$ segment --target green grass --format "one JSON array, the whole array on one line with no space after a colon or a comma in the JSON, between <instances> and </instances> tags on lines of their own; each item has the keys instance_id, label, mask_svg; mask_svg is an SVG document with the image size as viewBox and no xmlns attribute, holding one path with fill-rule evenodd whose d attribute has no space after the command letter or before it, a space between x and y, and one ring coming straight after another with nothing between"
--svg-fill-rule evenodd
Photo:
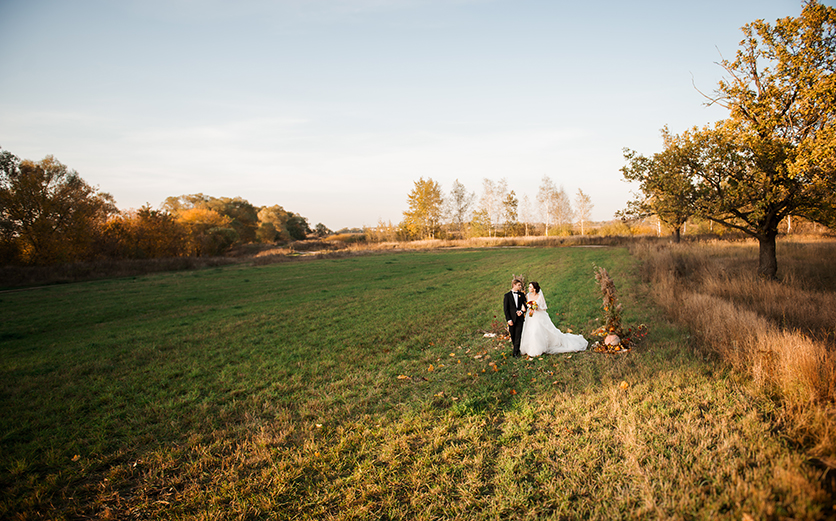
<instances>
[{"instance_id":1,"label":"green grass","mask_svg":"<svg viewBox=\"0 0 836 521\"><path fill-rule=\"evenodd\" d=\"M817 519L833 514L822 476L769 424L769 404L756 401L746 380L689 352L687 334L668 323L648 298L632 257L622 248L514 248L375 255L254 267L237 266L49 287L0 294L2 376L0 409L2 518L70 518L93 516L120 518L365 519L630 518L737 519L741 517ZM643 347L618 357L587 352L524 360L510 358L510 345L482 336L497 316L512 273L524 272L541 284L556 326L588 334L596 327L600 303L592 265L605 266L616 281L628 324L648 323L651 332Z\"/></svg>"}]
</instances>

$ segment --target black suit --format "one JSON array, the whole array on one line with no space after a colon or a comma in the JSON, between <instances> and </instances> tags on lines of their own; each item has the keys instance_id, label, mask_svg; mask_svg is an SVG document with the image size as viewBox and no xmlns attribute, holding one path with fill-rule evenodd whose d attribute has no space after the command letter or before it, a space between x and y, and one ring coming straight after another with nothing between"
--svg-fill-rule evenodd
<instances>
[{"instance_id":1,"label":"black suit","mask_svg":"<svg viewBox=\"0 0 836 521\"><path fill-rule=\"evenodd\" d=\"M518 292L516 304L512 290L504 295L504 304L503 304L506 322L510 321L514 324L508 327L513 346L513 356L519 356L522 330L525 317L526 305L526 296ZM518 310L523 312L520 316L516 315Z\"/></svg>"}]
</instances>

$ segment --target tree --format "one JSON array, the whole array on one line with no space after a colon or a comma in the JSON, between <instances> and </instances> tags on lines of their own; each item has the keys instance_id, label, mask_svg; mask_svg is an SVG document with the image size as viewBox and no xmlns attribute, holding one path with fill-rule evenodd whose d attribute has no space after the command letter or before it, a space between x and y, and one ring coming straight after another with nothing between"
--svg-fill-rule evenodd
<instances>
[{"instance_id":1,"label":"tree","mask_svg":"<svg viewBox=\"0 0 836 521\"><path fill-rule=\"evenodd\" d=\"M703 149L703 169L696 182L695 206L704 217L737 229L759 239L759 275L773 279L777 273L776 240L779 224L785 216L795 215L826 223L836 221L836 167L836 25L836 9L808 0L797 18L789 17L777 20L774 25L759 20L743 26L744 37L733 61L722 60L721 65L729 76L721 81L711 101L730 110L729 119L713 127L693 132L688 138Z\"/></svg>"},{"instance_id":2,"label":"tree","mask_svg":"<svg viewBox=\"0 0 836 521\"><path fill-rule=\"evenodd\" d=\"M524 224L525 230L525 236L529 236L529 226L532 221L532 214L531 203L529 198L526 193L521 201L520 206L520 218Z\"/></svg>"},{"instance_id":3,"label":"tree","mask_svg":"<svg viewBox=\"0 0 836 521\"><path fill-rule=\"evenodd\" d=\"M206 207L212 198L201 193L193 194L177 196L171 196L167 197L161 206L162 210L176 216L182 211L194 208L202 207Z\"/></svg>"},{"instance_id":4,"label":"tree","mask_svg":"<svg viewBox=\"0 0 836 521\"><path fill-rule=\"evenodd\" d=\"M426 181L422 177L414 183L414 187L408 196L409 209L403 213L404 219L402 226L410 237L429 238L434 238L439 229L443 216L443 206L444 200L440 185L429 177Z\"/></svg>"},{"instance_id":5,"label":"tree","mask_svg":"<svg viewBox=\"0 0 836 521\"><path fill-rule=\"evenodd\" d=\"M290 239L290 235L287 230L286 224L289 218L288 212L280 205L275 205L268 207L261 207L258 212L259 227L257 231L257 237L260 242L272 243Z\"/></svg>"},{"instance_id":6,"label":"tree","mask_svg":"<svg viewBox=\"0 0 836 521\"><path fill-rule=\"evenodd\" d=\"M238 240L242 243L250 243L255 241L257 230L259 226L258 211L253 205L244 199L239 197L231 198L226 197L216 198L212 197L206 202L206 207L215 211L221 215L230 218L230 226L238 233Z\"/></svg>"},{"instance_id":7,"label":"tree","mask_svg":"<svg viewBox=\"0 0 836 521\"><path fill-rule=\"evenodd\" d=\"M7 264L14 264L20 262L20 245L16 239L18 233L15 224L6 208L6 204L0 199L0 263ZM8 151L4 150L0 150L0 179L5 183L7 179L11 179L18 174L18 166L20 162L19 158ZM0 198L5 193L6 185L0 183Z\"/></svg>"},{"instance_id":8,"label":"tree","mask_svg":"<svg viewBox=\"0 0 836 521\"><path fill-rule=\"evenodd\" d=\"M96 247L102 254L112 258L147 259L151 258L174 257L186 254L187 246L184 228L178 223L172 215L163 210L154 210L147 204L138 210L131 210L125 211L109 219L104 228L100 244Z\"/></svg>"},{"instance_id":9,"label":"tree","mask_svg":"<svg viewBox=\"0 0 836 521\"><path fill-rule=\"evenodd\" d=\"M456 179L453 184L448 200L449 210L449 215L451 216L452 224L458 232L463 233L465 223L469 221L470 208L471 208L475 199L475 193L467 191L464 185Z\"/></svg>"},{"instance_id":10,"label":"tree","mask_svg":"<svg viewBox=\"0 0 836 521\"><path fill-rule=\"evenodd\" d=\"M553 217L556 224L561 227L571 224L573 217L573 209L568 195L561 184L556 194L554 213Z\"/></svg>"},{"instance_id":11,"label":"tree","mask_svg":"<svg viewBox=\"0 0 836 521\"><path fill-rule=\"evenodd\" d=\"M238 237L237 242L248 243L256 240L259 227L258 211L254 206L244 199L239 197L231 198L225 197L217 198L199 193L198 194L182 195L178 197L168 197L163 204L163 210L177 215L186 210L200 208L211 210L222 216L229 217L228 226L234 229Z\"/></svg>"},{"instance_id":12,"label":"tree","mask_svg":"<svg viewBox=\"0 0 836 521\"><path fill-rule=\"evenodd\" d=\"M481 232L476 236L483 236L485 235L492 236L494 226L496 221L493 217L495 213L494 210L496 207L498 198L496 185L493 180L484 177L482 194L479 201L478 209L473 216L473 221Z\"/></svg>"},{"instance_id":13,"label":"tree","mask_svg":"<svg viewBox=\"0 0 836 521\"><path fill-rule=\"evenodd\" d=\"M513 190L506 194L506 195L502 202L503 208L503 216L505 235L509 236L513 234L514 230L517 226L519 201L516 196L515 192Z\"/></svg>"},{"instance_id":14,"label":"tree","mask_svg":"<svg viewBox=\"0 0 836 521\"><path fill-rule=\"evenodd\" d=\"M473 213L470 225L470 233L472 237L480 237L489 236L491 233L491 221L487 210L483 209L479 209Z\"/></svg>"},{"instance_id":15,"label":"tree","mask_svg":"<svg viewBox=\"0 0 836 521\"><path fill-rule=\"evenodd\" d=\"M552 181L549 177L544 175L538 189L537 200L541 217L543 218L545 226L545 235L549 236L549 227L552 222L553 209L556 205L555 201L557 189Z\"/></svg>"},{"instance_id":16,"label":"tree","mask_svg":"<svg viewBox=\"0 0 836 521\"><path fill-rule=\"evenodd\" d=\"M318 223L315 227L313 232L316 236L320 238L324 238L328 236L333 234L333 231L328 228L322 223Z\"/></svg>"},{"instance_id":17,"label":"tree","mask_svg":"<svg viewBox=\"0 0 836 521\"><path fill-rule=\"evenodd\" d=\"M662 130L664 150L648 158L626 148L623 155L629 164L621 169L625 180L638 182L642 194L628 205L627 214L637 218L655 215L670 228L674 235L674 242L680 242L682 228L694 212L692 205L692 188L691 181L698 166L697 151L686 141L671 135L667 127Z\"/></svg>"},{"instance_id":18,"label":"tree","mask_svg":"<svg viewBox=\"0 0 836 521\"><path fill-rule=\"evenodd\" d=\"M88 185L76 172L49 156L36 163L28 160L21 161L5 151L0 159L0 225L3 229L1 237L6 243L2 249L7 254L13 255L11 262L42 265L89 259L96 255L94 245L109 216L117 212L112 196Z\"/></svg>"},{"instance_id":19,"label":"tree","mask_svg":"<svg viewBox=\"0 0 836 521\"><path fill-rule=\"evenodd\" d=\"M314 232L310 228L307 218L303 217L300 215L289 212L288 215L288 219L285 224L286 227L291 239L299 241L307 239L307 235Z\"/></svg>"},{"instance_id":20,"label":"tree","mask_svg":"<svg viewBox=\"0 0 836 521\"><path fill-rule=\"evenodd\" d=\"M563 186L557 188L548 176L544 176L538 191L537 199L540 210L546 226L545 235L549 235L549 226L553 223L560 226L570 223L572 218L572 213L571 204Z\"/></svg>"},{"instance_id":21,"label":"tree","mask_svg":"<svg viewBox=\"0 0 836 521\"><path fill-rule=\"evenodd\" d=\"M503 178L494 184L494 195L490 209L491 222L497 225L502 222L505 212L505 205L508 194L508 184L506 179ZM494 233L495 236L496 231Z\"/></svg>"},{"instance_id":22,"label":"tree","mask_svg":"<svg viewBox=\"0 0 836 521\"><path fill-rule=\"evenodd\" d=\"M237 239L237 233L231 226L231 218L220 215L217 211L202 207L184 209L177 215L177 220L186 230L188 238L188 254L197 256L206 255L218 255L229 249Z\"/></svg>"},{"instance_id":23,"label":"tree","mask_svg":"<svg viewBox=\"0 0 836 521\"><path fill-rule=\"evenodd\" d=\"M575 208L576 216L581 228L581 235L585 235L585 223L590 220L592 208L594 207L590 196L586 194L580 189L579 189L576 195L575 202Z\"/></svg>"}]
</instances>

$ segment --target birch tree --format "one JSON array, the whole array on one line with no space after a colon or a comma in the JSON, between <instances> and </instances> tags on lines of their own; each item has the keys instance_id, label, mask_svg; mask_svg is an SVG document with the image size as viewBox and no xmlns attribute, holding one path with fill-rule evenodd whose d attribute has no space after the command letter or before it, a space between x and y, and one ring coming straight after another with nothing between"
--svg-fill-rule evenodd
<instances>
[{"instance_id":1,"label":"birch tree","mask_svg":"<svg viewBox=\"0 0 836 521\"><path fill-rule=\"evenodd\" d=\"M585 193L579 188L575 198L575 215L581 229L581 235L585 235L585 223L589 221L591 217L591 211L594 206L590 196Z\"/></svg>"}]
</instances>

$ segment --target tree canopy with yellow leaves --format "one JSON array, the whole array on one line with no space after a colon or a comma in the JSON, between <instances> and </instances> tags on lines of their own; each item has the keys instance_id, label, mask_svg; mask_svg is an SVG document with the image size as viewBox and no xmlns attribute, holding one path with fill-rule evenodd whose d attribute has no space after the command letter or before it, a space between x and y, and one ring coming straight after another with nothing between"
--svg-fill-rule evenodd
<instances>
[{"instance_id":1,"label":"tree canopy with yellow leaves","mask_svg":"<svg viewBox=\"0 0 836 521\"><path fill-rule=\"evenodd\" d=\"M728 108L730 117L711 126L694 128L679 135L666 135L666 151L645 162L639 155L627 156L630 166L623 172L655 190L644 194L647 199L667 200L685 215L694 214L743 232L759 240L759 276L775 279L777 272L776 241L779 225L785 217L796 215L831 225L836 221L836 77L836 9L810 0L804 4L800 16L780 19L773 24L758 20L742 27L744 37L733 60L722 60L720 64L727 73L709 102ZM667 164L662 159L676 157Z\"/></svg>"}]
</instances>

